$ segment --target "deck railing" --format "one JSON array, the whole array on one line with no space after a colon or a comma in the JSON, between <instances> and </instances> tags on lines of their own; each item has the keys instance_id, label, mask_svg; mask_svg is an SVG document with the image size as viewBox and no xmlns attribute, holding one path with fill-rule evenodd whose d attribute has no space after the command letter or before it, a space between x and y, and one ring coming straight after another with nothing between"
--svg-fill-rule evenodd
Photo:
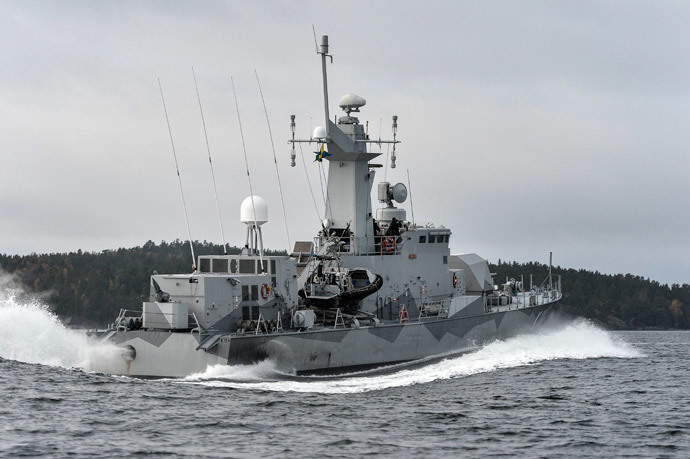
<instances>
[{"instance_id":1,"label":"deck railing","mask_svg":"<svg viewBox=\"0 0 690 459\"><path fill-rule=\"evenodd\" d=\"M556 281L549 286L545 286L533 287L529 290L511 294L505 293L502 295L488 295L484 296L485 312L491 312L496 308L503 310L519 309L538 306L554 302L562 298L561 281L561 277L559 274ZM501 302L503 298L507 298L507 304L502 304Z\"/></svg>"},{"instance_id":2,"label":"deck railing","mask_svg":"<svg viewBox=\"0 0 690 459\"><path fill-rule=\"evenodd\" d=\"M364 241L363 249L356 252L357 255L378 255L382 256L393 255L401 254L404 244L404 237L400 235L393 235L389 236L383 235L377 236L368 236L356 238L359 241ZM340 237L341 244L338 248L337 253L351 253L351 243L352 239L349 237ZM325 237L315 237L314 242L315 252L318 252L326 241ZM372 247L374 249L366 249Z\"/></svg>"},{"instance_id":3,"label":"deck railing","mask_svg":"<svg viewBox=\"0 0 690 459\"><path fill-rule=\"evenodd\" d=\"M170 328L171 322L164 317L174 317L185 316L186 322L189 326L184 328L192 329L192 332L199 332L202 328L195 314L192 313L146 312L146 328L162 328L166 329ZM110 324L108 328L120 331L133 330L144 328L144 322L143 311L125 309L121 309L119 314L114 323Z\"/></svg>"}]
</instances>

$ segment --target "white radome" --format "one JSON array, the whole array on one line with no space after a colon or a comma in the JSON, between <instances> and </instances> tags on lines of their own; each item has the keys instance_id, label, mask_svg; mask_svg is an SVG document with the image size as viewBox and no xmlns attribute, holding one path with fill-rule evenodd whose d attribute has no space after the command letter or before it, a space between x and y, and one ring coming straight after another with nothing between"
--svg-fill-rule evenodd
<instances>
[{"instance_id":1,"label":"white radome","mask_svg":"<svg viewBox=\"0 0 690 459\"><path fill-rule=\"evenodd\" d=\"M351 111L357 111L366 104L366 100L358 95L352 94L345 94L340 100L338 105L342 109L348 112Z\"/></svg>"},{"instance_id":2,"label":"white radome","mask_svg":"<svg viewBox=\"0 0 690 459\"><path fill-rule=\"evenodd\" d=\"M241 222L247 224L253 224L255 223L260 226L268 221L268 206L266 201L262 197L254 195L253 198L253 204L251 196L244 199L241 205ZM256 216L254 213L254 208L256 211Z\"/></svg>"},{"instance_id":3,"label":"white radome","mask_svg":"<svg viewBox=\"0 0 690 459\"><path fill-rule=\"evenodd\" d=\"M324 127L318 126L314 128L312 138L315 139L325 139L327 136L326 130Z\"/></svg>"}]
</instances>

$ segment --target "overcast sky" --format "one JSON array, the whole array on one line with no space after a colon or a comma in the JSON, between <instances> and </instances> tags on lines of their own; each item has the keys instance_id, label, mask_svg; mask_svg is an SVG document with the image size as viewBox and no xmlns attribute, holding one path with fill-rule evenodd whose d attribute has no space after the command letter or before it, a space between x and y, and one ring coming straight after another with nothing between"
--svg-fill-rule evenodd
<instances>
[{"instance_id":1,"label":"overcast sky","mask_svg":"<svg viewBox=\"0 0 690 459\"><path fill-rule=\"evenodd\" d=\"M398 169L379 169L376 180L405 181L409 169L415 218L452 228L451 252L476 252L490 260L548 261L548 251L554 251L554 265L613 273L634 273L666 283L690 283L690 3L683 1L425 1L275 2L157 1L4 1L0 3L0 253L17 254L107 249L187 238L181 199L157 79L164 89L194 239L221 242L205 142L191 68L196 71L218 186L226 238L231 245L243 245L245 228L239 221L239 204L249 194L230 76L235 80L254 191L269 202L270 222L263 228L266 247L283 249L288 247L269 135L254 71L258 72L266 100L286 202L290 239L309 241L320 227L299 153L297 167L289 168L289 115L296 114L298 137L308 137L313 127L323 124L320 58L315 54L313 32L329 35L334 62L328 69L332 115L342 94L355 93L368 100L359 117L373 136L390 137L391 115L399 115ZM308 173L318 201L321 194L317 168L309 148L304 151Z\"/></svg>"}]
</instances>

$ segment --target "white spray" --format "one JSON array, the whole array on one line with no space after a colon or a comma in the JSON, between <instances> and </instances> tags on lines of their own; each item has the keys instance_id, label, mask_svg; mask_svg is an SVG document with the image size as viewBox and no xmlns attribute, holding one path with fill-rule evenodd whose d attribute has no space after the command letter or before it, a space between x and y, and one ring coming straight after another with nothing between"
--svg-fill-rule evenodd
<instances>
[{"instance_id":1,"label":"white spray","mask_svg":"<svg viewBox=\"0 0 690 459\"><path fill-rule=\"evenodd\" d=\"M184 380L188 383L219 387L229 387L250 390L263 390L283 392L334 393L358 393L427 383L438 380L457 378L509 368L535 364L545 361L560 359L582 359L608 357L617 358L633 358L642 357L641 353L609 333L584 320L578 320L553 330L531 335L523 335L503 341L495 341L474 352L450 358L420 367L408 368L400 366L401 370L379 374L355 374L340 378L280 378L280 374L274 370L274 380L265 380L272 368L263 364L240 367L212 367L204 373L195 375Z\"/></svg>"},{"instance_id":2,"label":"white spray","mask_svg":"<svg viewBox=\"0 0 690 459\"><path fill-rule=\"evenodd\" d=\"M120 351L114 345L93 343L84 333L66 328L48 306L38 299L24 299L21 288L12 276L0 272L0 358L30 363L71 368L80 368L88 371L108 359L118 359Z\"/></svg>"}]
</instances>

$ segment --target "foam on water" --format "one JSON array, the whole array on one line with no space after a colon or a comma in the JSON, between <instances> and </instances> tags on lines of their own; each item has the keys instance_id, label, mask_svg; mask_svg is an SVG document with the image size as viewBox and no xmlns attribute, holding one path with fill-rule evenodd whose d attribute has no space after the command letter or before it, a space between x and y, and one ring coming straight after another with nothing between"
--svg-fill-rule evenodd
<instances>
[{"instance_id":1,"label":"foam on water","mask_svg":"<svg viewBox=\"0 0 690 459\"><path fill-rule=\"evenodd\" d=\"M21 289L7 274L0 274L0 358L28 363L73 368L81 368L90 372L92 362L101 362L106 359L119 358L119 350L114 346L92 342L84 333L66 328L47 305L36 299L20 300Z\"/></svg>"},{"instance_id":2,"label":"foam on water","mask_svg":"<svg viewBox=\"0 0 690 459\"><path fill-rule=\"evenodd\" d=\"M221 365L214 365L209 367L203 372L193 374L183 379L186 382L202 382L219 379L222 380L229 380L237 382L251 382L273 380L286 375L278 370L275 362L268 360L249 365L237 365L233 366Z\"/></svg>"},{"instance_id":3,"label":"foam on water","mask_svg":"<svg viewBox=\"0 0 690 459\"><path fill-rule=\"evenodd\" d=\"M494 371L501 369L534 364L554 359L627 358L643 357L641 353L616 337L584 320L578 320L561 327L538 334L524 335L502 341L495 341L476 351L418 367L387 371L382 374L371 373L334 378L323 378L299 377L281 378L281 373L269 362L245 366L213 366L203 373L186 378L183 382L209 386L281 392L346 393L365 392L412 385Z\"/></svg>"}]
</instances>

